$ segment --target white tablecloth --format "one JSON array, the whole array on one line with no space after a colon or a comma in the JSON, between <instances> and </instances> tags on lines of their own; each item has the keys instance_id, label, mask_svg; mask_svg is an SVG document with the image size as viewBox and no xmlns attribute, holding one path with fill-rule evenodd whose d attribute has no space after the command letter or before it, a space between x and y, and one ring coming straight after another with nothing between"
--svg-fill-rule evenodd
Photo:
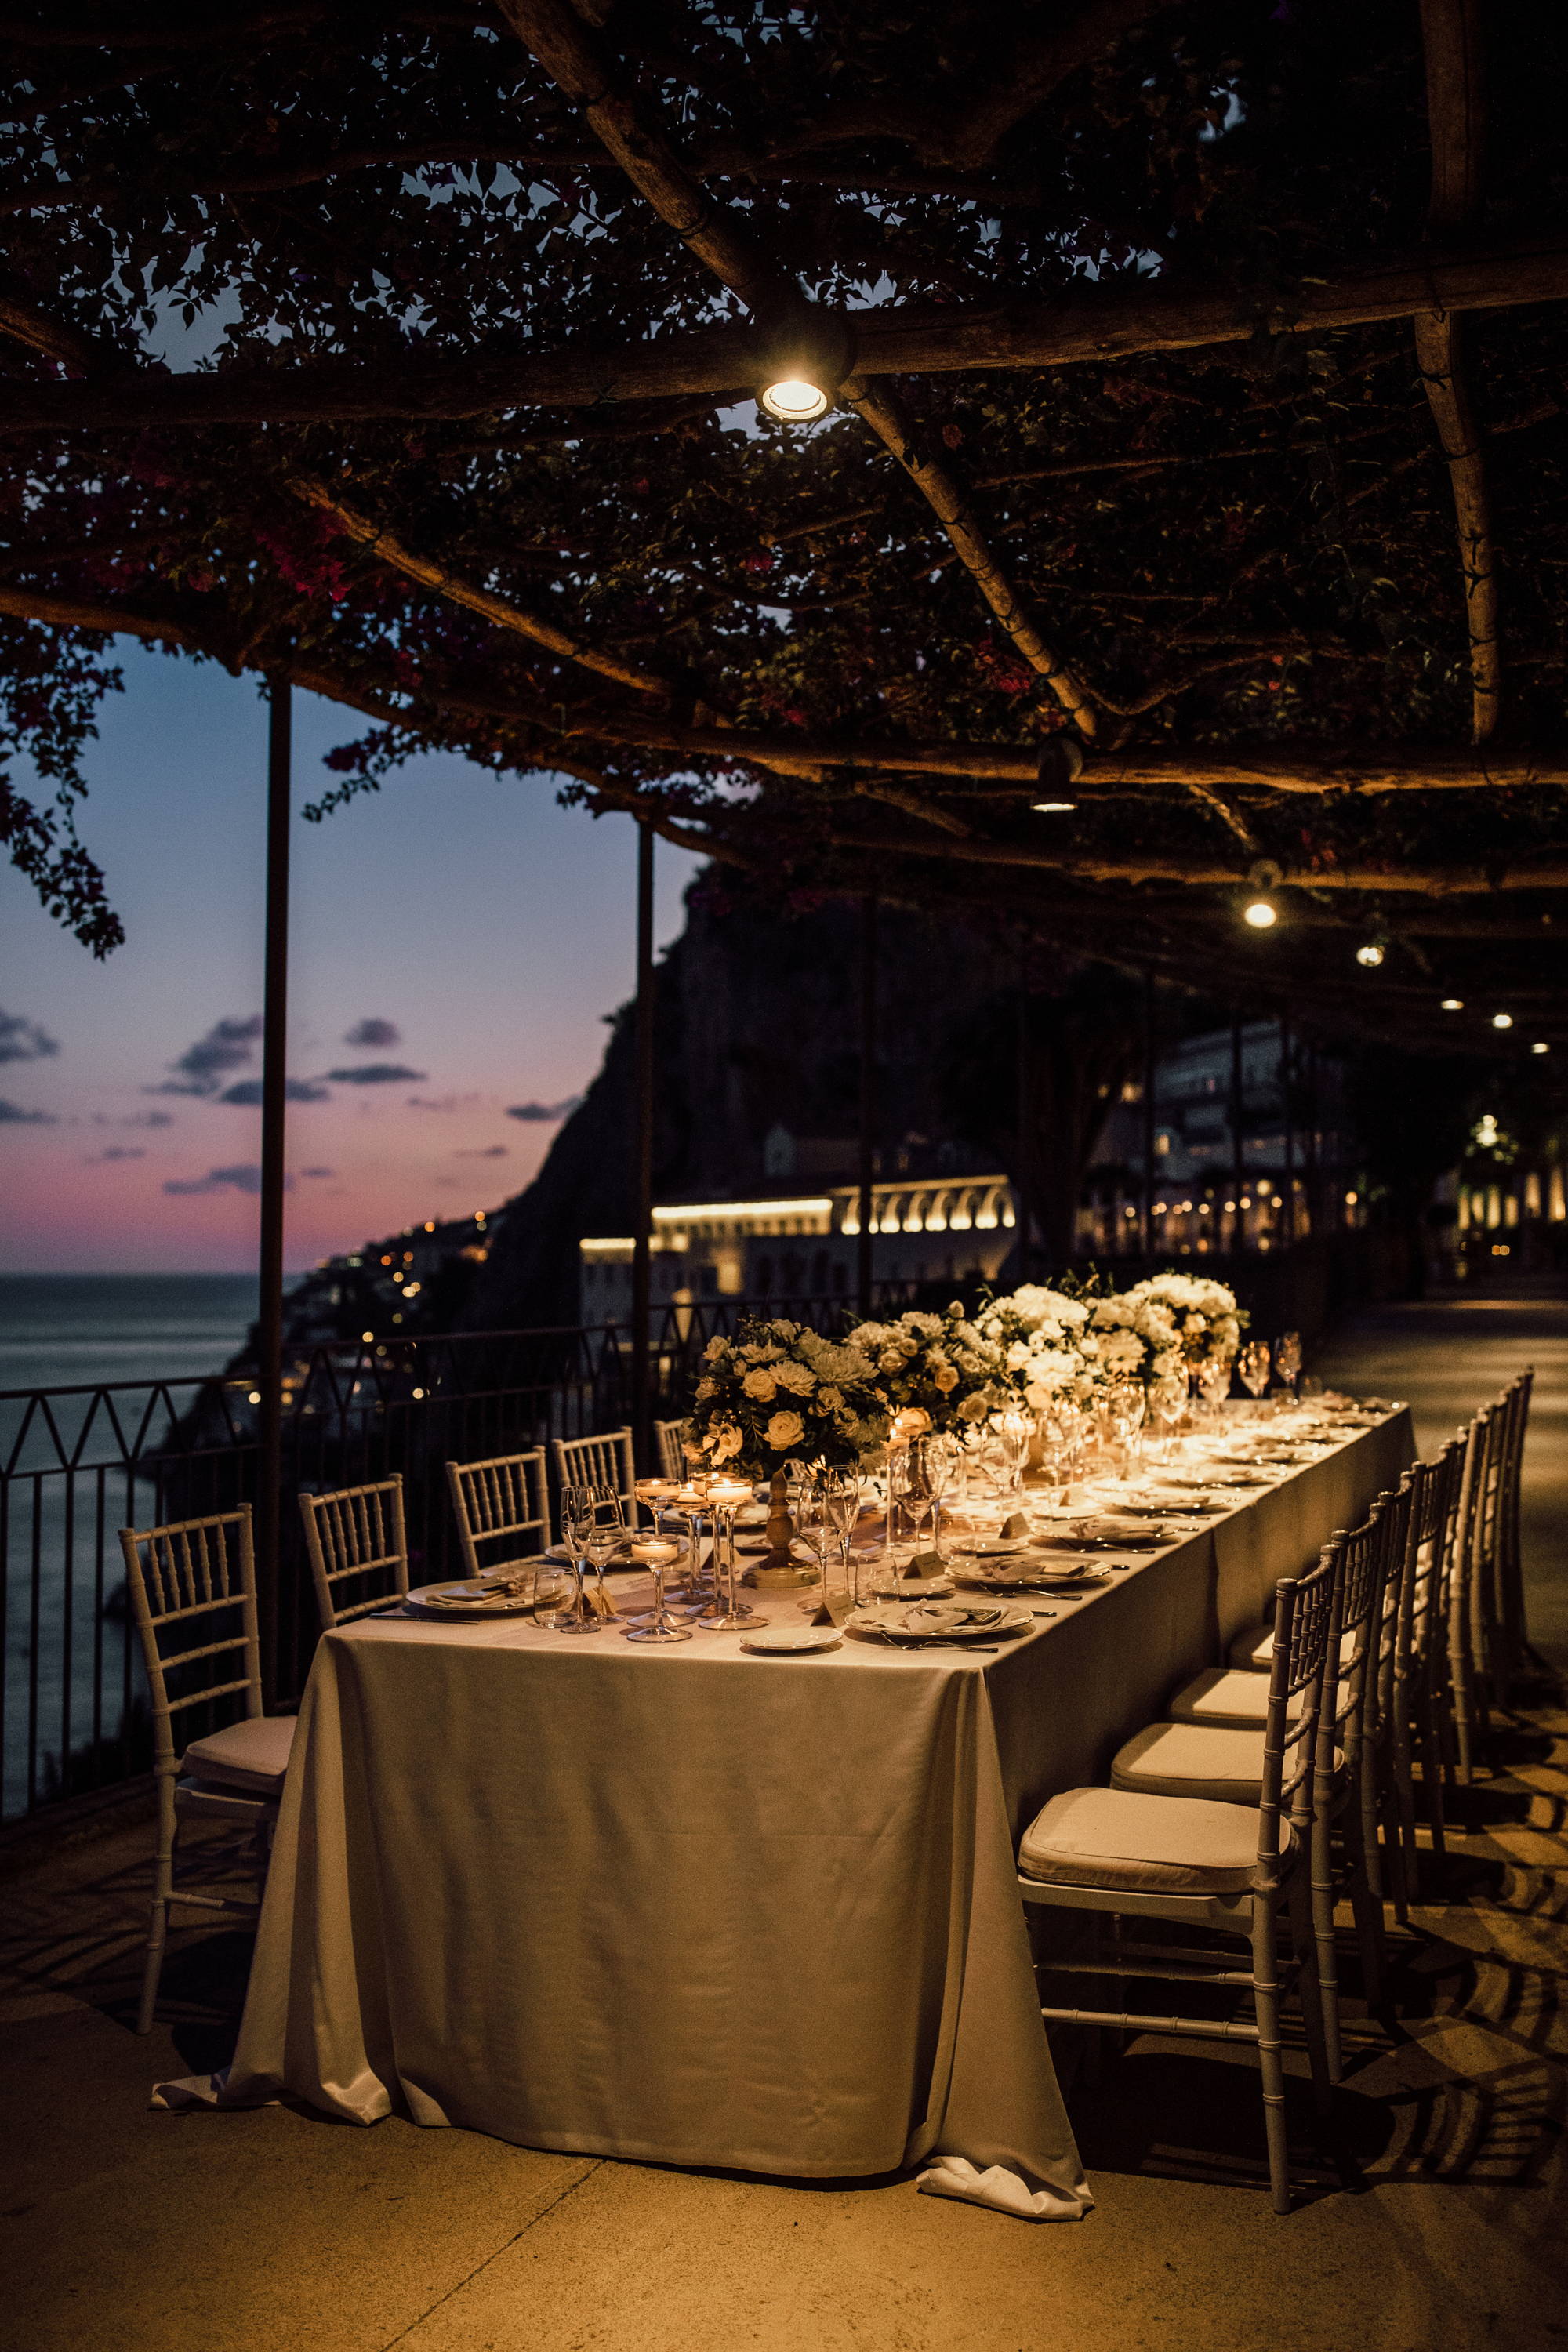
<instances>
[{"instance_id":1,"label":"white tablecloth","mask_svg":"<svg viewBox=\"0 0 1568 2352\"><path fill-rule=\"evenodd\" d=\"M1409 1417L1401 1412L1080 1601L1034 1597L1059 1614L995 1656L899 1652L858 1642L804 1659L750 1655L728 1634L663 1649L629 1644L612 1630L574 1642L518 1620L478 1625L368 1620L321 1640L300 1711L238 2043L225 2076L159 2088L161 2103L248 2104L286 2093L361 2124L394 2112L557 2150L795 2176L866 2178L938 2158L927 2185L1043 2219L1078 2218L1090 2201L1042 2026L1014 1862L1016 1834L1052 1791L1102 1776L1111 1751L1261 1608L1277 1578L1300 1566L1413 1458ZM797 1608L789 1594L763 1602L780 1619Z\"/></svg>"}]
</instances>

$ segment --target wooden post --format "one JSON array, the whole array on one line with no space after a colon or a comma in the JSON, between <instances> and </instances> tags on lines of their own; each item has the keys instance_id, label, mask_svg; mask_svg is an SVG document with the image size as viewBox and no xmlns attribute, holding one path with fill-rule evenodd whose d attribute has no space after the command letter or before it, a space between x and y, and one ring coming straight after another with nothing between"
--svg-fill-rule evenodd
<instances>
[{"instance_id":1,"label":"wooden post","mask_svg":"<svg viewBox=\"0 0 1568 2352\"><path fill-rule=\"evenodd\" d=\"M871 1315L874 1275L873 1192L877 1110L876 1060L878 950L877 929L878 903L874 894L866 894L861 907L860 1041L858 1166L858 1306L862 1319Z\"/></svg>"},{"instance_id":2,"label":"wooden post","mask_svg":"<svg viewBox=\"0 0 1568 2352\"><path fill-rule=\"evenodd\" d=\"M637 984L635 1028L636 1135L634 1177L634 1244L632 1265L632 1421L635 1457L639 1472L650 1475L657 1467L651 1451L651 1243L655 1085L655 1006L653 951L655 835L650 823L638 820L637 904Z\"/></svg>"},{"instance_id":3,"label":"wooden post","mask_svg":"<svg viewBox=\"0 0 1568 2352\"><path fill-rule=\"evenodd\" d=\"M1233 1150L1232 1177L1235 1204L1231 1238L1233 1251L1239 1255L1245 1248L1245 1214L1241 1203L1246 1181L1243 1038L1243 1022L1239 1009L1233 1012L1231 1029L1231 1059L1230 1118Z\"/></svg>"},{"instance_id":4,"label":"wooden post","mask_svg":"<svg viewBox=\"0 0 1568 2352\"><path fill-rule=\"evenodd\" d=\"M265 1705L270 1709L279 1700L281 1665L282 1392L284 1235L289 971L289 862L291 801L291 688L285 679L268 680L268 724L259 1251L258 1376L258 1452L255 1517L258 1619Z\"/></svg>"},{"instance_id":5,"label":"wooden post","mask_svg":"<svg viewBox=\"0 0 1568 2352\"><path fill-rule=\"evenodd\" d=\"M1307 1082L1308 1132L1307 1137L1306 1193L1310 1232L1315 1235L1324 1231L1321 1171L1320 1085L1320 1066L1318 1046L1315 1041L1309 1047Z\"/></svg>"},{"instance_id":6,"label":"wooden post","mask_svg":"<svg viewBox=\"0 0 1568 2352\"><path fill-rule=\"evenodd\" d=\"M1155 1095L1157 1062L1156 1041L1156 982L1152 967L1147 967L1144 975L1143 1066L1142 1097L1142 1244L1144 1256L1152 1258L1154 1247L1152 1202L1156 1179L1154 1161L1157 1128Z\"/></svg>"}]
</instances>

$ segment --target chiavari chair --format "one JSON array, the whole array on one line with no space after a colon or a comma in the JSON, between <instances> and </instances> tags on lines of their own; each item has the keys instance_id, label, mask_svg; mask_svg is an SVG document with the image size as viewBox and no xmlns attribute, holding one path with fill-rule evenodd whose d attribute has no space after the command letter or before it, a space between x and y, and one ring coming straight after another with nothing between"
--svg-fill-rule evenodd
<instances>
[{"instance_id":1,"label":"chiavari chair","mask_svg":"<svg viewBox=\"0 0 1568 2352\"><path fill-rule=\"evenodd\" d=\"M447 1475L467 1574L471 1578L513 1570L531 1562L548 1549L552 1538L543 1447L538 1447L517 1454L468 1464L447 1463ZM503 1559L489 1549L501 1543L509 1548Z\"/></svg>"},{"instance_id":2,"label":"chiavari chair","mask_svg":"<svg viewBox=\"0 0 1568 2352\"><path fill-rule=\"evenodd\" d=\"M299 1496L321 1627L323 1633L406 1595L409 1584L403 1484L400 1473L384 1480L318 1494L301 1493Z\"/></svg>"}]
</instances>

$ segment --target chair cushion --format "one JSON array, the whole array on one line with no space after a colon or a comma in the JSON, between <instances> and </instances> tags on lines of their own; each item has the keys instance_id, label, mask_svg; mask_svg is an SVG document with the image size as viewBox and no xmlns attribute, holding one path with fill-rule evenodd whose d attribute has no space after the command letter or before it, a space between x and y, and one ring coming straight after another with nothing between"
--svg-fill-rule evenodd
<instances>
[{"instance_id":1,"label":"chair cushion","mask_svg":"<svg viewBox=\"0 0 1568 2352\"><path fill-rule=\"evenodd\" d=\"M296 1717L247 1717L191 1741L184 1752L182 1769L205 1783L228 1786L268 1796L279 1795L289 1760Z\"/></svg>"},{"instance_id":2,"label":"chair cushion","mask_svg":"<svg viewBox=\"0 0 1568 2352\"><path fill-rule=\"evenodd\" d=\"M1114 1789L1081 1788L1053 1797L1025 1832L1018 1853L1021 1875L1056 1883L1140 1892L1200 1895L1244 1893L1254 1879L1258 1835L1258 1818L1234 1803L1137 1794Z\"/></svg>"},{"instance_id":3,"label":"chair cushion","mask_svg":"<svg viewBox=\"0 0 1568 2352\"><path fill-rule=\"evenodd\" d=\"M1272 1664L1273 1629L1268 1625L1255 1625L1246 1629L1232 1641L1229 1652L1229 1663L1234 1668L1250 1668L1267 1674ZM1355 1639L1354 1633L1342 1636L1341 1647L1342 1664L1352 1654Z\"/></svg>"},{"instance_id":4,"label":"chair cushion","mask_svg":"<svg viewBox=\"0 0 1568 2352\"><path fill-rule=\"evenodd\" d=\"M1124 1745L1112 1761L1112 1789L1152 1796L1191 1798L1256 1808L1260 1801L1264 1746L1262 1731L1184 1723L1163 1723L1147 1726Z\"/></svg>"},{"instance_id":5,"label":"chair cushion","mask_svg":"<svg viewBox=\"0 0 1568 2352\"><path fill-rule=\"evenodd\" d=\"M1263 1727L1267 1720L1269 1681L1267 1675L1237 1668L1205 1670L1174 1696L1169 1704L1169 1717L1172 1721L1230 1726L1244 1728ZM1298 1692L1288 1700L1288 1717L1293 1718L1302 1713L1306 1694Z\"/></svg>"}]
</instances>

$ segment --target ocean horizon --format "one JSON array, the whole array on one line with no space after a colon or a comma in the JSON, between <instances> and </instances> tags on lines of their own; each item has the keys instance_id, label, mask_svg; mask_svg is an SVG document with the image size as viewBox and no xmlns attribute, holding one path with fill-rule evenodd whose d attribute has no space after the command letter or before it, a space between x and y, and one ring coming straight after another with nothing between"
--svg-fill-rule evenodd
<instances>
[{"instance_id":1,"label":"ocean horizon","mask_svg":"<svg viewBox=\"0 0 1568 2352\"><path fill-rule=\"evenodd\" d=\"M219 1372L242 1345L258 1311L258 1279L251 1274L0 1274L0 1391L200 1377Z\"/></svg>"}]
</instances>

